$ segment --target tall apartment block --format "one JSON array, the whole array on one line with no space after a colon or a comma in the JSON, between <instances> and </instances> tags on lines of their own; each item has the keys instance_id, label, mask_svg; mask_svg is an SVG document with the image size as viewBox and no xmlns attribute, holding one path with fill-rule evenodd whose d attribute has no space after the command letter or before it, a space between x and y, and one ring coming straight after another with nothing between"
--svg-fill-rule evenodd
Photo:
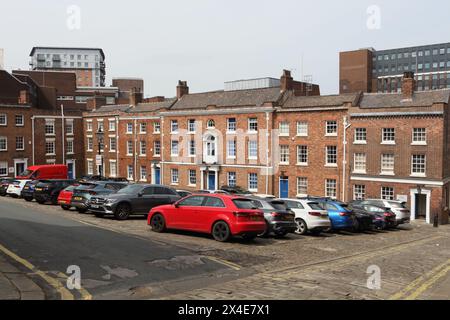
<instances>
[{"instance_id":1,"label":"tall apartment block","mask_svg":"<svg viewBox=\"0 0 450 320\"><path fill-rule=\"evenodd\" d=\"M367 92L390 93L401 91L402 77L405 72L414 72L416 76L416 91L423 91L450 88L450 43L437 44L385 50L378 51L372 48L368 48L340 53L340 93L351 93L359 91Z\"/></svg>"},{"instance_id":2,"label":"tall apartment block","mask_svg":"<svg viewBox=\"0 0 450 320\"><path fill-rule=\"evenodd\" d=\"M30 54L31 60L30 62L31 70L48 71L72 71L76 73L78 87L105 87L105 82L106 71L105 62L105 56L103 50L98 48L75 48L53 47L34 47Z\"/></svg>"}]
</instances>

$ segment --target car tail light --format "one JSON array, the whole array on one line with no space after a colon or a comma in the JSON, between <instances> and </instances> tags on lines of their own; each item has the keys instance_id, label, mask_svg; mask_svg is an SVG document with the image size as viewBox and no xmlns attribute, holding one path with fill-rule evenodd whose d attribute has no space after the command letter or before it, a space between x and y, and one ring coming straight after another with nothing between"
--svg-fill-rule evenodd
<instances>
[{"instance_id":1,"label":"car tail light","mask_svg":"<svg viewBox=\"0 0 450 320\"><path fill-rule=\"evenodd\" d=\"M309 212L309 215L317 217L321 217L323 215L319 212Z\"/></svg>"},{"instance_id":2,"label":"car tail light","mask_svg":"<svg viewBox=\"0 0 450 320\"><path fill-rule=\"evenodd\" d=\"M385 215L383 216L387 217L391 217L394 215L388 212L387 212L383 214Z\"/></svg>"},{"instance_id":3,"label":"car tail light","mask_svg":"<svg viewBox=\"0 0 450 320\"><path fill-rule=\"evenodd\" d=\"M280 217L281 215L281 214L277 212L273 212L270 214L274 217Z\"/></svg>"},{"instance_id":4,"label":"car tail light","mask_svg":"<svg viewBox=\"0 0 450 320\"><path fill-rule=\"evenodd\" d=\"M349 216L352 214L348 212L340 212L339 215L343 217L345 216Z\"/></svg>"},{"instance_id":5,"label":"car tail light","mask_svg":"<svg viewBox=\"0 0 450 320\"><path fill-rule=\"evenodd\" d=\"M96 195L98 194L94 191L89 191L89 194L92 195Z\"/></svg>"}]
</instances>

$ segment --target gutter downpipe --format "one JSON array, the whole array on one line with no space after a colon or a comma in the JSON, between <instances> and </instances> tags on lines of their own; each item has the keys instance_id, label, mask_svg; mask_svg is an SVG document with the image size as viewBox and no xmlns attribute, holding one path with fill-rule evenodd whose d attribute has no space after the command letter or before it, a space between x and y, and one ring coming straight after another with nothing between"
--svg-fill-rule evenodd
<instances>
[{"instance_id":1,"label":"gutter downpipe","mask_svg":"<svg viewBox=\"0 0 450 320\"><path fill-rule=\"evenodd\" d=\"M350 122L349 124L348 122L348 118L344 115L343 126L344 124L343 144L343 168L342 179L343 177L342 184L342 201L346 202L346 189L345 191L346 183L346 176L347 156L347 131L351 126Z\"/></svg>"}]
</instances>

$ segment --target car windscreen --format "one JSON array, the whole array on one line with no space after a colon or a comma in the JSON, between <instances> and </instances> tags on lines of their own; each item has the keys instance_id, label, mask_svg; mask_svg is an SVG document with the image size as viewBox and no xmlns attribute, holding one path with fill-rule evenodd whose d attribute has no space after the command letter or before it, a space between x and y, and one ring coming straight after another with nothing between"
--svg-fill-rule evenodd
<instances>
[{"instance_id":1,"label":"car windscreen","mask_svg":"<svg viewBox=\"0 0 450 320\"><path fill-rule=\"evenodd\" d=\"M273 201L268 203L273 207L278 210L286 210L287 208L286 204L284 202L280 201Z\"/></svg>"},{"instance_id":2,"label":"car windscreen","mask_svg":"<svg viewBox=\"0 0 450 320\"><path fill-rule=\"evenodd\" d=\"M140 185L130 185L123 188L116 193L119 194L125 194L129 195L136 194L142 190L142 186Z\"/></svg>"},{"instance_id":3,"label":"car windscreen","mask_svg":"<svg viewBox=\"0 0 450 320\"><path fill-rule=\"evenodd\" d=\"M388 201L388 202L391 207L391 208L398 209L408 209L406 205L406 203L392 202Z\"/></svg>"},{"instance_id":4,"label":"car windscreen","mask_svg":"<svg viewBox=\"0 0 450 320\"><path fill-rule=\"evenodd\" d=\"M320 203L313 202L309 202L308 204L311 209L316 210L323 210L323 208L318 204Z\"/></svg>"},{"instance_id":5,"label":"car windscreen","mask_svg":"<svg viewBox=\"0 0 450 320\"><path fill-rule=\"evenodd\" d=\"M99 184L84 183L80 185L75 189L80 190L91 190L97 187L98 185Z\"/></svg>"},{"instance_id":6,"label":"car windscreen","mask_svg":"<svg viewBox=\"0 0 450 320\"><path fill-rule=\"evenodd\" d=\"M242 209L255 209L256 207L253 201L248 199L234 199L233 202L237 208Z\"/></svg>"},{"instance_id":7,"label":"car windscreen","mask_svg":"<svg viewBox=\"0 0 450 320\"><path fill-rule=\"evenodd\" d=\"M35 171L28 170L28 169L23 172L19 174L21 175L18 176L25 177L29 176Z\"/></svg>"}]
</instances>

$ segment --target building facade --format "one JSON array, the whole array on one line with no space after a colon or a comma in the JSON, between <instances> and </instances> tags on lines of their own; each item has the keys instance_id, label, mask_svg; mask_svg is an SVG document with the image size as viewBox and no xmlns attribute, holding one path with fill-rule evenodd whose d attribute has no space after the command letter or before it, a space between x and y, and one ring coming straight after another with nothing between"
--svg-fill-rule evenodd
<instances>
[{"instance_id":1,"label":"building facade","mask_svg":"<svg viewBox=\"0 0 450 320\"><path fill-rule=\"evenodd\" d=\"M77 87L104 87L105 85L106 74L105 57L103 50L98 48L75 48L53 47L34 47L30 54L30 64L31 70L50 71L70 71L76 73L77 83Z\"/></svg>"},{"instance_id":2,"label":"building facade","mask_svg":"<svg viewBox=\"0 0 450 320\"><path fill-rule=\"evenodd\" d=\"M404 72L414 72L416 75L416 91L423 91L450 88L450 43L444 43L432 45L418 46L385 50L378 51L372 48L363 49L340 53L340 93L345 93L361 91L365 92L394 93L401 92L402 82L402 77Z\"/></svg>"}]
</instances>

